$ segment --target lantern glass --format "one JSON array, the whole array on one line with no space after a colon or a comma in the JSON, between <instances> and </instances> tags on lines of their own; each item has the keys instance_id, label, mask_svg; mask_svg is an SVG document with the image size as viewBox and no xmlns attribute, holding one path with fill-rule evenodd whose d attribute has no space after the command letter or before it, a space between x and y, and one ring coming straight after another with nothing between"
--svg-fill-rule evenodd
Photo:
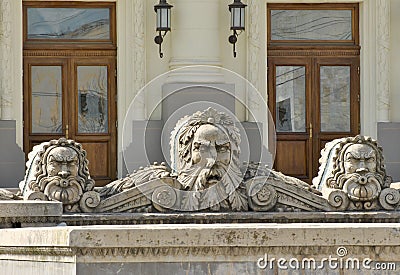
<instances>
[{"instance_id":1,"label":"lantern glass","mask_svg":"<svg viewBox=\"0 0 400 275\"><path fill-rule=\"evenodd\" d=\"M157 31L168 31L170 30L170 26L171 20L170 22L171 14L171 9L169 8L159 8L161 9L157 9L157 14L156 19L157 17L156 27L157 25Z\"/></svg>"},{"instance_id":2,"label":"lantern glass","mask_svg":"<svg viewBox=\"0 0 400 275\"><path fill-rule=\"evenodd\" d=\"M235 7L231 9L231 29L234 30L244 30L245 26L245 8L243 7Z\"/></svg>"}]
</instances>

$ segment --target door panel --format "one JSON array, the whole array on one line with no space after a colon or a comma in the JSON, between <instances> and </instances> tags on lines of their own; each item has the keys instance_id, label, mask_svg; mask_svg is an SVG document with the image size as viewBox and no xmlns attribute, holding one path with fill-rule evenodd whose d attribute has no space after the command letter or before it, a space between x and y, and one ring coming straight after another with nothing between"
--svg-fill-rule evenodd
<instances>
[{"instance_id":1,"label":"door panel","mask_svg":"<svg viewBox=\"0 0 400 275\"><path fill-rule=\"evenodd\" d=\"M277 155L275 161L276 166L279 169L285 169L285 172L290 175L299 177L303 177L308 174L309 169L308 164L307 158L309 150L309 140L287 140L280 140L277 144L277 151L281 152Z\"/></svg>"},{"instance_id":2,"label":"door panel","mask_svg":"<svg viewBox=\"0 0 400 275\"><path fill-rule=\"evenodd\" d=\"M47 140L53 139L57 139L65 135L66 117L65 113L67 109L67 103L65 98L65 94L67 89L67 69L68 65L66 60L54 58L50 60L45 58L24 58L24 150L27 154L32 150L33 146Z\"/></svg>"},{"instance_id":3,"label":"door panel","mask_svg":"<svg viewBox=\"0 0 400 275\"><path fill-rule=\"evenodd\" d=\"M313 58L314 76L314 81L313 92L317 101L315 105L316 107L313 112L314 128L314 152L313 175L317 175L319 167L318 159L320 158L320 152L324 147L326 143L334 139L350 136L354 136L359 134L360 117L359 114L360 110L359 95L359 77L358 73L359 61L359 57L320 57L318 58Z\"/></svg>"},{"instance_id":4,"label":"door panel","mask_svg":"<svg viewBox=\"0 0 400 275\"><path fill-rule=\"evenodd\" d=\"M115 77L114 73L115 69L115 58L87 59L89 58L76 58L72 60L72 64L74 75L74 120L70 123L73 130L71 138L82 144L83 148L87 151L87 157L89 161L89 170L97 185L101 186L106 184L115 178L116 174L116 158L111 158L111 156L116 155L116 112Z\"/></svg>"},{"instance_id":5,"label":"door panel","mask_svg":"<svg viewBox=\"0 0 400 275\"><path fill-rule=\"evenodd\" d=\"M63 99L62 96L62 65L52 65L50 66L30 66L31 74L30 82L32 91L31 94L31 114L32 118L31 125L32 133L53 134L62 134L63 123L62 114Z\"/></svg>"},{"instance_id":6,"label":"door panel","mask_svg":"<svg viewBox=\"0 0 400 275\"><path fill-rule=\"evenodd\" d=\"M269 98L269 105L276 125L277 149L275 164L275 169L283 172L289 175L295 176L306 181L310 180L312 172L311 168L311 163L312 149L310 137L310 106L310 88L311 84L309 76L311 65L310 60L303 59L283 58L268 58L269 76L269 90L274 92Z\"/></svg>"},{"instance_id":7,"label":"door panel","mask_svg":"<svg viewBox=\"0 0 400 275\"><path fill-rule=\"evenodd\" d=\"M312 178L318 174L320 153L326 143L334 139L349 136L353 136L359 133L359 79L357 71L359 58L299 57L268 57L269 108L273 115L276 127L277 145L275 169L289 175L297 177L311 184Z\"/></svg>"}]
</instances>

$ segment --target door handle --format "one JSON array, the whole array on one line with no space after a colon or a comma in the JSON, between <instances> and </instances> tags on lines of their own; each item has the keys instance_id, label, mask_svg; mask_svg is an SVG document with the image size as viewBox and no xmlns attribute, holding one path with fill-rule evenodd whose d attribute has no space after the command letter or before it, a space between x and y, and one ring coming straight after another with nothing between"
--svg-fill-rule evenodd
<instances>
[{"instance_id":1,"label":"door handle","mask_svg":"<svg viewBox=\"0 0 400 275\"><path fill-rule=\"evenodd\" d=\"M309 128L309 136L311 140L313 136L313 127L312 123L310 123Z\"/></svg>"},{"instance_id":2,"label":"door handle","mask_svg":"<svg viewBox=\"0 0 400 275\"><path fill-rule=\"evenodd\" d=\"M66 125L65 133L66 139L69 139L69 125Z\"/></svg>"}]
</instances>

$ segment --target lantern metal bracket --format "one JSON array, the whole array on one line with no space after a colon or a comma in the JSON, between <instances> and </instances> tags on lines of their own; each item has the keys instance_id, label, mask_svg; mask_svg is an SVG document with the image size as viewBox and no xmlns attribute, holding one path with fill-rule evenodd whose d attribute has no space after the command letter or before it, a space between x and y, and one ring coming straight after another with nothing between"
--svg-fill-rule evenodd
<instances>
[{"instance_id":1,"label":"lantern metal bracket","mask_svg":"<svg viewBox=\"0 0 400 275\"><path fill-rule=\"evenodd\" d=\"M162 45L164 38L167 33L167 31L163 31L165 32L163 34L162 31L159 31L159 34L154 38L154 42L159 45L159 54L160 58L163 58L162 48L161 44Z\"/></svg>"},{"instance_id":2,"label":"lantern metal bracket","mask_svg":"<svg viewBox=\"0 0 400 275\"><path fill-rule=\"evenodd\" d=\"M229 36L229 41L232 45L233 43L233 55L235 59L237 55L236 48L237 37L243 32L241 31L237 32L237 30L233 30L233 34Z\"/></svg>"}]
</instances>

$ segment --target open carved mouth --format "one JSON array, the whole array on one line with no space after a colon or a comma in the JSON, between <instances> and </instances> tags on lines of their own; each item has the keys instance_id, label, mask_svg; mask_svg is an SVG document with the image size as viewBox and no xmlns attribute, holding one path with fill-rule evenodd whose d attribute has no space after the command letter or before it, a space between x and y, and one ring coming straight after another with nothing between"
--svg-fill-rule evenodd
<instances>
[{"instance_id":1,"label":"open carved mouth","mask_svg":"<svg viewBox=\"0 0 400 275\"><path fill-rule=\"evenodd\" d=\"M219 171L214 170L213 169L207 177L207 182L213 184L218 182L221 181L222 177L221 178L220 173L217 172Z\"/></svg>"},{"instance_id":2,"label":"open carved mouth","mask_svg":"<svg viewBox=\"0 0 400 275\"><path fill-rule=\"evenodd\" d=\"M216 183L220 181L221 179L221 177L217 176L210 176L208 177L207 178L207 182L210 183Z\"/></svg>"}]
</instances>

